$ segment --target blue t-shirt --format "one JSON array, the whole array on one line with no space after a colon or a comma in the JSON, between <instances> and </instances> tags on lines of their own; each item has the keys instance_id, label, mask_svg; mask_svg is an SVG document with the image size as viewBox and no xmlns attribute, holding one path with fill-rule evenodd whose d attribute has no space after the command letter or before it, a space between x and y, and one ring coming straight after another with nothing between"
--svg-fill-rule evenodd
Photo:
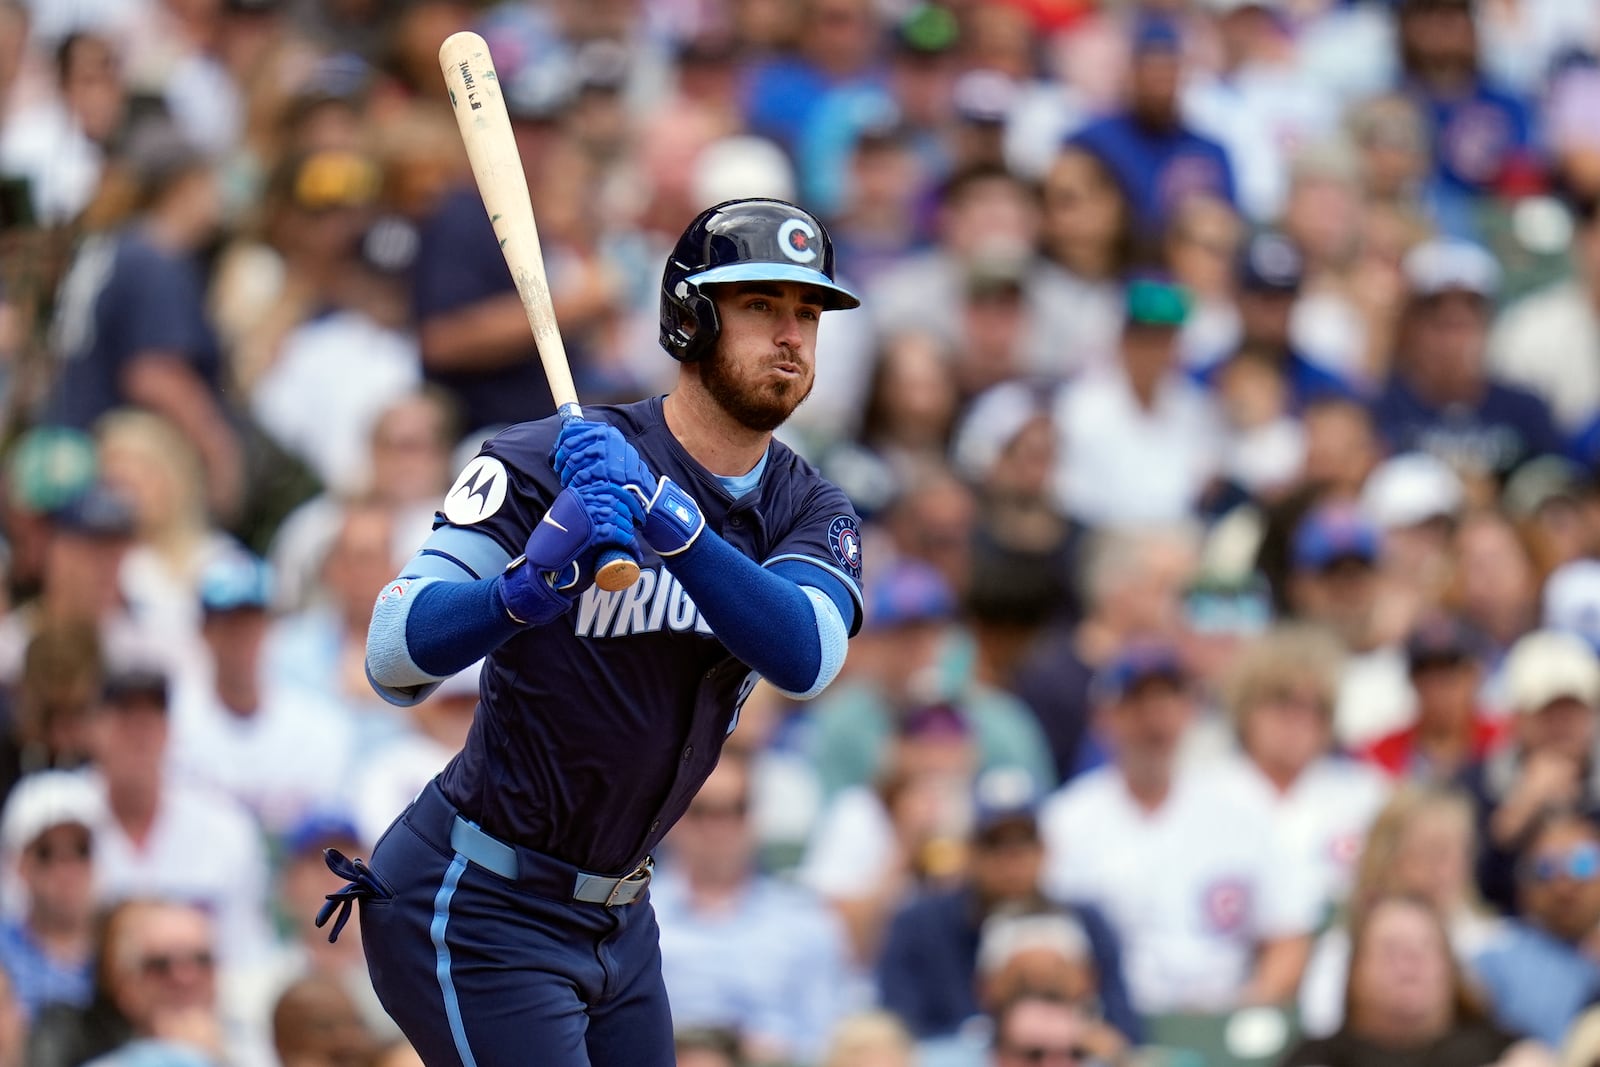
<instances>
[{"instance_id":1,"label":"blue t-shirt","mask_svg":"<svg viewBox=\"0 0 1600 1067\"><path fill-rule=\"evenodd\" d=\"M1503 477L1521 463L1536 456L1564 453L1564 444L1545 402L1533 394L1515 387L1489 382L1476 405L1456 404L1440 408L1429 405L1396 374L1373 405L1374 422L1393 452L1425 451L1464 469L1478 468Z\"/></svg>"},{"instance_id":2,"label":"blue t-shirt","mask_svg":"<svg viewBox=\"0 0 1600 1067\"><path fill-rule=\"evenodd\" d=\"M481 704L463 750L445 770L440 783L448 800L492 834L597 873L624 873L639 864L676 822L713 766L757 675L729 653L659 557L645 546L639 581L619 592L589 588L563 618L516 634L487 657L480 687ZM709 528L758 563L806 566L816 585L855 605L852 632L860 625L858 522L846 495L781 443L772 442L757 487L737 500L679 444L665 424L660 397L625 406L585 408L586 417L616 425L655 473L670 477L698 501ZM487 535L511 556L518 555L561 487L548 459L560 426L552 418L512 427L483 446L471 489L486 503L469 511L485 513L462 525L439 516L435 528L450 525Z\"/></svg>"},{"instance_id":3,"label":"blue t-shirt","mask_svg":"<svg viewBox=\"0 0 1600 1067\"><path fill-rule=\"evenodd\" d=\"M90 962L87 958L80 965L66 965L47 956L19 920L0 927L0 966L8 975L25 1018L32 1020L45 1005L59 1003L81 1008L89 1004L92 994L92 980Z\"/></svg>"},{"instance_id":4,"label":"blue t-shirt","mask_svg":"<svg viewBox=\"0 0 1600 1067\"><path fill-rule=\"evenodd\" d=\"M966 1022L979 1013L976 976L983 910L974 892L967 888L929 892L913 898L891 920L877 969L880 1000L921 1040L955 1033ZM1096 907L1074 902L1061 909L1080 924L1087 938L1099 984L1100 1007L1104 1018L1134 1045L1142 1039L1140 1021L1127 992L1122 972L1120 944L1116 933Z\"/></svg>"},{"instance_id":5,"label":"blue t-shirt","mask_svg":"<svg viewBox=\"0 0 1600 1067\"><path fill-rule=\"evenodd\" d=\"M55 340L60 371L42 417L45 423L87 429L107 411L129 403L122 378L140 353L158 352L182 358L215 392L221 363L216 338L206 318L204 281L194 259L157 247L136 227L115 234L85 240L61 288Z\"/></svg>"},{"instance_id":6,"label":"blue t-shirt","mask_svg":"<svg viewBox=\"0 0 1600 1067\"><path fill-rule=\"evenodd\" d=\"M472 190L462 189L449 194L421 228L414 283L413 312L418 322L517 291L480 197ZM453 395L463 407L464 424L471 429L508 425L554 412L554 403L530 332L526 349L518 361L488 370L437 371L424 367L424 377ZM569 344L568 353L575 375L582 373L582 353Z\"/></svg>"},{"instance_id":7,"label":"blue t-shirt","mask_svg":"<svg viewBox=\"0 0 1600 1067\"><path fill-rule=\"evenodd\" d=\"M1131 115L1121 114L1099 119L1072 136L1067 143L1089 150L1107 166L1128 199L1139 227L1147 233L1160 233L1176 207L1187 197L1199 194L1214 196L1234 205L1237 201L1231 164L1222 146L1184 127L1156 131L1137 123Z\"/></svg>"},{"instance_id":8,"label":"blue t-shirt","mask_svg":"<svg viewBox=\"0 0 1600 1067\"><path fill-rule=\"evenodd\" d=\"M1413 93L1430 121L1435 165L1434 179L1442 195L1480 194L1491 190L1503 175L1508 164L1519 155L1528 151L1532 140L1532 125L1528 109L1521 100L1479 81L1463 96L1445 99L1418 92Z\"/></svg>"}]
</instances>

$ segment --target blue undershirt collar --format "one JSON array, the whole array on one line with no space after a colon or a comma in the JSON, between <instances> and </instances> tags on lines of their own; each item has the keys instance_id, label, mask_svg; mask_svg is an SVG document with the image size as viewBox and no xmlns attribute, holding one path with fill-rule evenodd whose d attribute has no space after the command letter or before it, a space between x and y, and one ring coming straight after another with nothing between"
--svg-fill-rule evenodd
<instances>
[{"instance_id":1,"label":"blue undershirt collar","mask_svg":"<svg viewBox=\"0 0 1600 1067\"><path fill-rule=\"evenodd\" d=\"M743 476L715 476L718 482L731 497L736 500L741 498L756 488L767 464L768 453L764 452L755 467Z\"/></svg>"}]
</instances>

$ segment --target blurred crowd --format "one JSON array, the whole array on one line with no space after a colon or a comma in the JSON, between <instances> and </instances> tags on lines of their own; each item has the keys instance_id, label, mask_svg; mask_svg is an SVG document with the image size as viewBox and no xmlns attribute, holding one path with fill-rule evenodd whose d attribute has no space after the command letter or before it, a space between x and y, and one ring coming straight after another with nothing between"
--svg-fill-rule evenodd
<instances>
[{"instance_id":1,"label":"blurred crowd","mask_svg":"<svg viewBox=\"0 0 1600 1067\"><path fill-rule=\"evenodd\" d=\"M396 1067L420 1063L373 998L354 926L333 945L312 924L332 877L320 850L360 854L462 743L477 697L473 670L403 713L372 695L362 657L372 598L422 540L454 474L496 428L553 410L523 313L470 177L436 63L439 42L469 26L489 40L523 157L565 343L586 404L670 390L676 367L656 344L660 269L673 240L699 209L738 195L790 198L825 218L861 307L823 321L815 392L780 435L849 492L864 520L866 620L838 683L804 706L757 686L715 772L666 844L652 889L683 1065L870 1067L1592 1065L1600 1054L1600 40L1591 0L0 0L0 1066Z\"/></svg>"}]
</instances>

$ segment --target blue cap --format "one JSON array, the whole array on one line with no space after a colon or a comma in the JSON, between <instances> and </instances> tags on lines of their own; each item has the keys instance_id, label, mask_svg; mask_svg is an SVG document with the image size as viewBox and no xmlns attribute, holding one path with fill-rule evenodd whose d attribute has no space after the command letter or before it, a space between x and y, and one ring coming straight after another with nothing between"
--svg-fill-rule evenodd
<instances>
[{"instance_id":1,"label":"blue cap","mask_svg":"<svg viewBox=\"0 0 1600 1067\"><path fill-rule=\"evenodd\" d=\"M314 851L320 853L321 849L330 845L362 840L361 835L353 820L341 811L310 811L292 825L285 834L283 840L284 851L287 856L294 857L302 856Z\"/></svg>"},{"instance_id":2,"label":"blue cap","mask_svg":"<svg viewBox=\"0 0 1600 1067\"><path fill-rule=\"evenodd\" d=\"M1169 19L1157 16L1150 16L1141 19L1135 28L1132 43L1132 51L1135 56L1152 51L1177 52L1181 51L1181 37L1176 25Z\"/></svg>"},{"instance_id":3,"label":"blue cap","mask_svg":"<svg viewBox=\"0 0 1600 1067\"><path fill-rule=\"evenodd\" d=\"M1371 564L1378 560L1381 546L1381 535L1377 527L1353 507L1331 505L1316 509L1303 519L1296 532L1293 543L1293 560L1296 570L1321 570L1340 560L1355 559Z\"/></svg>"},{"instance_id":4,"label":"blue cap","mask_svg":"<svg viewBox=\"0 0 1600 1067\"><path fill-rule=\"evenodd\" d=\"M1041 798L1039 789L1032 776L1020 767L1007 766L992 769L979 775L974 784L973 807L973 831L975 836L982 837L1003 825L1030 824L1037 830L1037 810Z\"/></svg>"},{"instance_id":5,"label":"blue cap","mask_svg":"<svg viewBox=\"0 0 1600 1067\"><path fill-rule=\"evenodd\" d=\"M88 537L112 539L128 538L134 534L136 520L131 505L120 495L102 485L94 485L75 496L49 514L57 529Z\"/></svg>"},{"instance_id":6,"label":"blue cap","mask_svg":"<svg viewBox=\"0 0 1600 1067\"><path fill-rule=\"evenodd\" d=\"M1273 233L1264 233L1252 238L1243 249L1239 267L1240 287L1247 292L1292 294L1298 292L1303 281L1304 269L1303 257L1293 243L1281 235Z\"/></svg>"},{"instance_id":7,"label":"blue cap","mask_svg":"<svg viewBox=\"0 0 1600 1067\"><path fill-rule=\"evenodd\" d=\"M908 624L946 620L954 614L955 598L948 584L937 570L925 563L909 560L892 564L869 583L866 592L867 624L873 631Z\"/></svg>"},{"instance_id":8,"label":"blue cap","mask_svg":"<svg viewBox=\"0 0 1600 1067\"><path fill-rule=\"evenodd\" d=\"M199 600L206 612L218 613L249 609L264 610L271 604L272 576L270 567L262 560L246 551L225 553L210 561L202 571L199 583Z\"/></svg>"},{"instance_id":9,"label":"blue cap","mask_svg":"<svg viewBox=\"0 0 1600 1067\"><path fill-rule=\"evenodd\" d=\"M1091 688L1094 703L1101 704L1119 701L1144 682L1161 679L1181 686L1189 681L1189 674L1176 647L1164 641L1135 641L1124 646L1095 674Z\"/></svg>"}]
</instances>

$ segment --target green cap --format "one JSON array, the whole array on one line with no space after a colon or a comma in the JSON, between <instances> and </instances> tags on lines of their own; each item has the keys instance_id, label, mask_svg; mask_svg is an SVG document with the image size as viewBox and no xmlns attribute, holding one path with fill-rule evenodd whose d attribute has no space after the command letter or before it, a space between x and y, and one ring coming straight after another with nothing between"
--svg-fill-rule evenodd
<instances>
[{"instance_id":1,"label":"green cap","mask_svg":"<svg viewBox=\"0 0 1600 1067\"><path fill-rule=\"evenodd\" d=\"M1129 324L1177 328L1187 319L1190 301L1184 289L1173 283L1156 279L1143 278L1132 280L1127 284L1125 298L1125 313Z\"/></svg>"},{"instance_id":2,"label":"green cap","mask_svg":"<svg viewBox=\"0 0 1600 1067\"><path fill-rule=\"evenodd\" d=\"M80 496L97 480L98 464L94 442L89 436L77 430L55 426L30 429L13 444L6 466L11 503L22 510L40 514L52 512Z\"/></svg>"}]
</instances>

